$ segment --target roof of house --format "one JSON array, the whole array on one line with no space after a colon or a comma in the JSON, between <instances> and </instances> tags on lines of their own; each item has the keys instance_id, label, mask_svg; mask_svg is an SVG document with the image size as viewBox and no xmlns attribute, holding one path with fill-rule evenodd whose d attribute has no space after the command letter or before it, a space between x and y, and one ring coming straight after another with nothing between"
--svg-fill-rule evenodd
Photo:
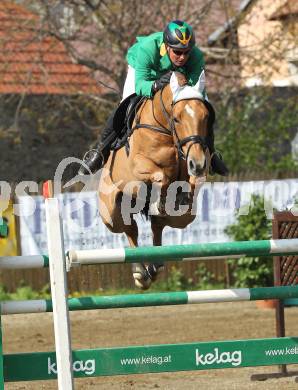
<instances>
[{"instance_id":1,"label":"roof of house","mask_svg":"<svg viewBox=\"0 0 298 390\"><path fill-rule=\"evenodd\" d=\"M270 20L272 20L283 19L291 15L297 15L298 13L298 4L297 0L288 0L280 7L270 16Z\"/></svg>"},{"instance_id":2,"label":"roof of house","mask_svg":"<svg viewBox=\"0 0 298 390\"><path fill-rule=\"evenodd\" d=\"M239 10L237 14L224 23L223 25L216 29L213 33L208 36L208 46L212 46L228 32L232 29L236 27L238 23L241 19L242 13L246 11L247 9L255 0L242 0L239 6ZM282 19L287 17L291 15L298 15L298 4L297 0L286 0L285 3L272 14L269 19L272 20Z\"/></svg>"},{"instance_id":3,"label":"roof of house","mask_svg":"<svg viewBox=\"0 0 298 390\"><path fill-rule=\"evenodd\" d=\"M22 7L7 1L1 0L0 7L0 94L7 94L21 93L34 94L57 94L70 95L82 93L92 93L96 94L100 93L100 89L95 81L92 77L89 69L81 65L74 63L71 57L67 52L63 44L56 38L43 34L39 26L40 21L38 16L30 12Z\"/></svg>"},{"instance_id":4,"label":"roof of house","mask_svg":"<svg viewBox=\"0 0 298 390\"><path fill-rule=\"evenodd\" d=\"M223 25L218 28L208 36L208 45L211 46L216 42L228 31L230 31L230 29L235 27L240 18L242 13L247 10L247 8L251 5L254 0L242 0L239 6L238 12L237 12L235 16L226 21Z\"/></svg>"}]
</instances>

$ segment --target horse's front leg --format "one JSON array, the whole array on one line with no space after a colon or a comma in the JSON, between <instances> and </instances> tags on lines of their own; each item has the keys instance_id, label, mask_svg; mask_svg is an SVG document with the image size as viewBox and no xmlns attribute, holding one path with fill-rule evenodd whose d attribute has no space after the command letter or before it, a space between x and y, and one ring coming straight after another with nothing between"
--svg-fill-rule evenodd
<instances>
[{"instance_id":1,"label":"horse's front leg","mask_svg":"<svg viewBox=\"0 0 298 390\"><path fill-rule=\"evenodd\" d=\"M151 227L153 238L153 245L156 246L161 246L162 244L162 233L164 228L164 224L162 224L162 222L161 218L152 215L151 220ZM164 263L161 261L157 263L151 263L146 266L147 270L153 283L156 280L158 276L164 269Z\"/></svg>"},{"instance_id":2,"label":"horse's front leg","mask_svg":"<svg viewBox=\"0 0 298 390\"><path fill-rule=\"evenodd\" d=\"M132 271L135 284L135 286L141 289L145 290L149 288L152 282L152 279L148 271L146 266L142 263L132 263ZM131 247L137 247L138 245L138 228L136 223L132 216L131 218L131 223L129 227L130 228L126 228L125 233Z\"/></svg>"},{"instance_id":3,"label":"horse's front leg","mask_svg":"<svg viewBox=\"0 0 298 390\"><path fill-rule=\"evenodd\" d=\"M182 185L177 188L175 203L175 211L179 210L180 206L188 206L187 211L183 211L184 214L196 214L196 200L200 189L205 182L205 178L196 178L191 175L186 182L185 180L182 187Z\"/></svg>"},{"instance_id":4,"label":"horse's front leg","mask_svg":"<svg viewBox=\"0 0 298 390\"><path fill-rule=\"evenodd\" d=\"M151 193L149 209L149 214L161 216L165 215L165 209L167 190L170 183L169 176L170 175L166 174L164 169L160 167L151 160L141 154L137 154L134 159L132 168L134 176L139 180L151 185L152 186ZM167 172L170 174L172 172Z\"/></svg>"}]
</instances>

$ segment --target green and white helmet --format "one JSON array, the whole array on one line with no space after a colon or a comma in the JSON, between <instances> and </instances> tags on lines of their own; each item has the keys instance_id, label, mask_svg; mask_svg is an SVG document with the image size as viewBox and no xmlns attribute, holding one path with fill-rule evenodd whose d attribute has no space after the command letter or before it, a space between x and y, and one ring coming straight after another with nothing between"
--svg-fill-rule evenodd
<instances>
[{"instance_id":1,"label":"green and white helmet","mask_svg":"<svg viewBox=\"0 0 298 390\"><path fill-rule=\"evenodd\" d=\"M195 44L195 36L192 28L190 25L183 21L178 20L174 20L169 23L166 27L163 34L163 39L165 44L173 48L180 49L185 49L192 48Z\"/></svg>"}]
</instances>

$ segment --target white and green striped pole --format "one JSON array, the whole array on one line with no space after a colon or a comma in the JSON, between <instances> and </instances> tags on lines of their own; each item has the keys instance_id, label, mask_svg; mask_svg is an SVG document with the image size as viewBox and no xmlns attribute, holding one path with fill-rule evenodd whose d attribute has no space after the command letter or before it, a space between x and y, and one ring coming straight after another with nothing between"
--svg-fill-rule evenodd
<instances>
[{"instance_id":1,"label":"white and green striped pole","mask_svg":"<svg viewBox=\"0 0 298 390\"><path fill-rule=\"evenodd\" d=\"M266 299L281 299L298 298L298 286L284 286L280 287L272 287L250 288L231 289L196 291L170 292L162 293L137 294L108 296L93 296L68 299L68 306L70 311L104 309L138 307L198 304L219 302L252 301ZM52 300L44 300L13 301L1 302L1 315L14 314L34 313L51 312L53 309Z\"/></svg>"},{"instance_id":2,"label":"white and green striped pole","mask_svg":"<svg viewBox=\"0 0 298 390\"><path fill-rule=\"evenodd\" d=\"M74 266L81 265L101 264L124 263L167 261L186 261L207 260L232 258L237 259L241 257L258 257L274 255L298 255L298 239L293 239L264 240L254 241L245 241L218 243L197 244L131 248L88 250L70 250L67 254L67 265L68 269ZM49 260L48 255L31 255L26 256L14 256L0 257L0 269L16 269L39 268L44 268L49 266Z\"/></svg>"},{"instance_id":3,"label":"white and green striped pole","mask_svg":"<svg viewBox=\"0 0 298 390\"><path fill-rule=\"evenodd\" d=\"M0 269L28 269L41 268L45 268L49 267L49 259L47 255L29 255L25 256L8 256L0 257Z\"/></svg>"},{"instance_id":4,"label":"white and green striped pole","mask_svg":"<svg viewBox=\"0 0 298 390\"><path fill-rule=\"evenodd\" d=\"M114 263L156 262L164 261L205 260L230 257L237 258L245 256L254 257L260 256L281 255L291 254L292 255L298 255L298 238L294 239L288 239L249 241L245 241L218 243L197 244L147 247L129 248L92 250L84 250L78 251L72 250L68 252L67 257L69 262L68 267L78 265Z\"/></svg>"}]
</instances>

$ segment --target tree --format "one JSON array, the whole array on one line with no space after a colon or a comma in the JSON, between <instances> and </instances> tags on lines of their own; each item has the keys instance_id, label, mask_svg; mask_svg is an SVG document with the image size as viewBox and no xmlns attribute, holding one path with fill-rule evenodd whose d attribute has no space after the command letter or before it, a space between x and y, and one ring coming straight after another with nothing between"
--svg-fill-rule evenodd
<instances>
[{"instance_id":1,"label":"tree","mask_svg":"<svg viewBox=\"0 0 298 390\"><path fill-rule=\"evenodd\" d=\"M297 116L298 112L297 99L297 89L283 88L270 88L256 87L248 90L243 90L233 95L229 93L220 96L216 102L217 114L217 123L216 140L218 148L223 154L228 165L233 173L251 173L274 172L275 174L294 170L298 166L291 154L291 142L297 131Z\"/></svg>"},{"instance_id":2,"label":"tree","mask_svg":"<svg viewBox=\"0 0 298 390\"><path fill-rule=\"evenodd\" d=\"M206 2L200 2L175 0L162 2L155 0L149 2L144 0L114 0L110 1L94 0L68 0L67 2L56 0L49 1L35 0L34 7L42 17L42 33L53 35L65 45L77 63L87 66L94 72L97 79L102 85L115 92L120 94L125 80L127 65L125 58L128 49L135 41L137 35L145 35L162 29L169 20L177 18L185 19L196 29L211 10L215 0L210 0ZM192 7L196 2L196 8Z\"/></svg>"},{"instance_id":3,"label":"tree","mask_svg":"<svg viewBox=\"0 0 298 390\"><path fill-rule=\"evenodd\" d=\"M295 38L297 29L297 20L290 7L287 13L279 8L286 1L282 0L253 0L241 3L241 10L237 0L170 0L161 2L157 0L108 0L14 0L36 11L41 17L41 24L34 32L36 37L43 35L53 35L63 43L76 62L85 65L95 73L97 80L109 90L120 94L125 78L127 65L125 59L128 48L134 43L136 36L162 30L168 21L177 18L187 20L195 29L198 43L205 55L207 62L207 70L210 74L209 83L214 90L229 90L233 92L247 81L251 83L260 80L266 85L266 80L270 81L273 73L284 72L287 64L285 60L293 56L297 42Z\"/></svg>"},{"instance_id":4,"label":"tree","mask_svg":"<svg viewBox=\"0 0 298 390\"><path fill-rule=\"evenodd\" d=\"M134 43L136 36L162 30L168 21L177 18L187 20L195 29L198 43L205 55L207 75L207 90L220 93L216 106L218 117L218 127L223 131L215 138L232 172L238 172L243 170L278 169L289 168L294 164L289 155L289 145L295 126L295 117L297 109L293 98L281 100L281 104L272 101L272 91L261 89L250 90L246 97L236 100L236 93L245 82L255 75L265 82L269 82L279 63L295 45L294 38L298 19L289 13L284 16L281 11L272 14L284 0L253 0L245 2L241 12L237 12L239 0L169 0L161 2L157 0L70 0L13 0L35 11L39 23L27 21L29 30L28 43L37 42L46 37L54 37L64 45L74 62L84 65L93 72L97 81L103 88L104 95L96 96L89 94L84 100L95 105L94 112L103 113L98 116L99 121L97 129L101 128L107 115L120 98L127 68L125 57L128 48ZM254 31L254 18L259 14L268 15L268 24L272 22L274 26L266 36ZM21 96L15 111L18 118L20 113L24 96ZM212 40L210 34L218 29L216 39ZM91 125L84 121L94 133L94 121ZM71 98L65 104L72 104Z\"/></svg>"}]
</instances>

